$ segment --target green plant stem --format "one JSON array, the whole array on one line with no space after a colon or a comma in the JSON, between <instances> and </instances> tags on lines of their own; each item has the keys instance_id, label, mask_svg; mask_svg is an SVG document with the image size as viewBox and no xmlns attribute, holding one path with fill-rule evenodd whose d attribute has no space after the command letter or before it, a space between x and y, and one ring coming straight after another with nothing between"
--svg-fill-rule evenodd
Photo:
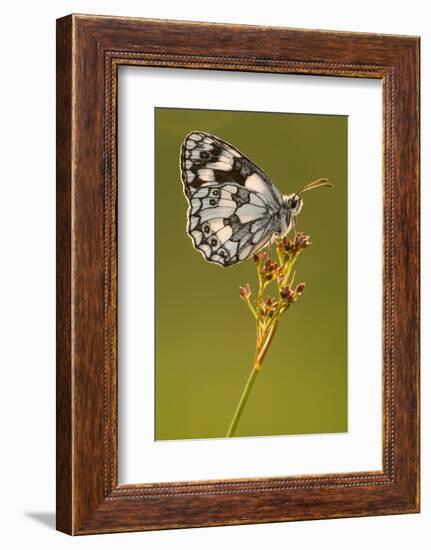
<instances>
[{"instance_id":1,"label":"green plant stem","mask_svg":"<svg viewBox=\"0 0 431 550\"><path fill-rule=\"evenodd\" d=\"M257 325L257 342L259 342L261 338L261 306L263 298L264 289L264 285L260 279L259 286L259 290L257 300L256 311L257 315L256 319Z\"/></svg>"},{"instance_id":2,"label":"green plant stem","mask_svg":"<svg viewBox=\"0 0 431 550\"><path fill-rule=\"evenodd\" d=\"M228 430L226 437L233 437L237 426L246 403L255 380L256 376L259 371L255 364L252 369L246 384L243 391L237 407Z\"/></svg>"},{"instance_id":3,"label":"green plant stem","mask_svg":"<svg viewBox=\"0 0 431 550\"><path fill-rule=\"evenodd\" d=\"M244 300L248 306L252 314L256 321L258 321L258 316L256 311L251 303L249 298L248 298Z\"/></svg>"},{"instance_id":4,"label":"green plant stem","mask_svg":"<svg viewBox=\"0 0 431 550\"><path fill-rule=\"evenodd\" d=\"M289 260L287 269L281 286L282 288L286 286L288 283L291 272L296 260L297 256L298 255L295 255Z\"/></svg>"},{"instance_id":5,"label":"green plant stem","mask_svg":"<svg viewBox=\"0 0 431 550\"><path fill-rule=\"evenodd\" d=\"M271 327L268 332L268 335L261 348L259 351L256 362L257 369L259 370L261 366L267 352L270 344L273 338L278 326L279 319L275 321L274 320L274 324Z\"/></svg>"},{"instance_id":6,"label":"green plant stem","mask_svg":"<svg viewBox=\"0 0 431 550\"><path fill-rule=\"evenodd\" d=\"M256 377L261 367L278 327L282 314L289 309L290 305L295 302L302 291L303 285L300 290L292 288L296 272L292 272L295 263L301 251L309 245L308 237L295 235L295 242L288 241L278 242L276 249L278 264L272 262L270 249L268 249L267 259L264 264L265 255L255 257L258 274L259 286L255 308L250 301L251 290L248 284L246 293L241 287L241 299L246 302L256 322L256 341L255 354L253 366L243 391L226 435L226 437L233 437ZM269 298L265 303L264 296L265 289L273 280L278 286L279 300Z\"/></svg>"}]
</instances>

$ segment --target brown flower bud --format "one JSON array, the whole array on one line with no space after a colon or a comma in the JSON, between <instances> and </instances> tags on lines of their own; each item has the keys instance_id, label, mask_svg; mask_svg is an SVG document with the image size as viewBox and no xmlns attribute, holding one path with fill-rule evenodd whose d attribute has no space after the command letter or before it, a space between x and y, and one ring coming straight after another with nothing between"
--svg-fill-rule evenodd
<instances>
[{"instance_id":1,"label":"brown flower bud","mask_svg":"<svg viewBox=\"0 0 431 550\"><path fill-rule=\"evenodd\" d=\"M300 295L304 289L305 287L305 282L302 282L298 284L295 290L295 293L298 295Z\"/></svg>"},{"instance_id":2,"label":"brown flower bud","mask_svg":"<svg viewBox=\"0 0 431 550\"><path fill-rule=\"evenodd\" d=\"M310 237L302 233L297 233L295 236L294 246L296 250L304 249L310 245Z\"/></svg>"},{"instance_id":3,"label":"brown flower bud","mask_svg":"<svg viewBox=\"0 0 431 550\"><path fill-rule=\"evenodd\" d=\"M245 287L240 287L240 297L243 299L247 299L250 297L251 293L251 289L249 284L247 283Z\"/></svg>"},{"instance_id":4,"label":"brown flower bud","mask_svg":"<svg viewBox=\"0 0 431 550\"><path fill-rule=\"evenodd\" d=\"M253 256L253 259L256 264L260 264L265 258L266 257L266 253L264 252L259 254L255 253Z\"/></svg>"},{"instance_id":5,"label":"brown flower bud","mask_svg":"<svg viewBox=\"0 0 431 550\"><path fill-rule=\"evenodd\" d=\"M294 297L294 293L293 292L289 286L287 286L282 289L281 288L280 294L283 300L287 302L293 302Z\"/></svg>"}]
</instances>

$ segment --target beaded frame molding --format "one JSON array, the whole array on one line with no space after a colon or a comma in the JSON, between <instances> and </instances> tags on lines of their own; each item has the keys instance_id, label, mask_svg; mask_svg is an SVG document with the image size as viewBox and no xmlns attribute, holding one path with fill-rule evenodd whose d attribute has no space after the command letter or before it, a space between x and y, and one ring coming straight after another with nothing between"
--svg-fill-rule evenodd
<instances>
[{"instance_id":1,"label":"beaded frame molding","mask_svg":"<svg viewBox=\"0 0 431 550\"><path fill-rule=\"evenodd\" d=\"M419 512L419 37L414 37L265 27L79 15L71 15L57 20L57 529L72 535L97 533ZM383 408L382 471L194 482L125 485L118 483L117 388L117 66L124 65L315 75L381 79L383 87L383 266L382 340L383 354Z\"/></svg>"}]
</instances>

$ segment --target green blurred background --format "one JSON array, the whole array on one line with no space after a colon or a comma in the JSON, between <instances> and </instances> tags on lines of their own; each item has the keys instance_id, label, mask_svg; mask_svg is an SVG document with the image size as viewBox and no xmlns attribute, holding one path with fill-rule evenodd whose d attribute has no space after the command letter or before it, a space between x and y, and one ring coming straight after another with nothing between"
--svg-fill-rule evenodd
<instances>
[{"instance_id":1,"label":"green blurred background","mask_svg":"<svg viewBox=\"0 0 431 550\"><path fill-rule=\"evenodd\" d=\"M304 205L298 220L300 230L311 236L312 246L302 254L296 264L296 282L305 281L307 286L302 296L283 318L251 393L236 432L236 436L252 436L346 432L348 423L347 412L347 116L155 108L156 167L156 440L224 437L252 365L255 342L255 324L249 311L239 297L239 287L248 282L256 290L256 270L252 259L226 269L207 263L194 247L186 232L187 203L182 191L179 168L179 150L186 134L194 130L212 133L231 143L263 169L283 194L295 192L306 183L325 176L336 184L334 189L323 188L304 194Z\"/></svg>"}]
</instances>

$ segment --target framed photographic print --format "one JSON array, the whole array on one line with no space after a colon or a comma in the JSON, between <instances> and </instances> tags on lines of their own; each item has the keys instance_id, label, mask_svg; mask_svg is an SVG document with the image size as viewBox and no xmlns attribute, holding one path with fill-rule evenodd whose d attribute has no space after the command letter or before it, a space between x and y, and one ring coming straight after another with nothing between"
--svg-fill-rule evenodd
<instances>
[{"instance_id":1,"label":"framed photographic print","mask_svg":"<svg viewBox=\"0 0 431 550\"><path fill-rule=\"evenodd\" d=\"M57 21L57 529L70 534L82 534L419 512L419 39L415 37L108 17L71 15Z\"/></svg>"}]
</instances>

